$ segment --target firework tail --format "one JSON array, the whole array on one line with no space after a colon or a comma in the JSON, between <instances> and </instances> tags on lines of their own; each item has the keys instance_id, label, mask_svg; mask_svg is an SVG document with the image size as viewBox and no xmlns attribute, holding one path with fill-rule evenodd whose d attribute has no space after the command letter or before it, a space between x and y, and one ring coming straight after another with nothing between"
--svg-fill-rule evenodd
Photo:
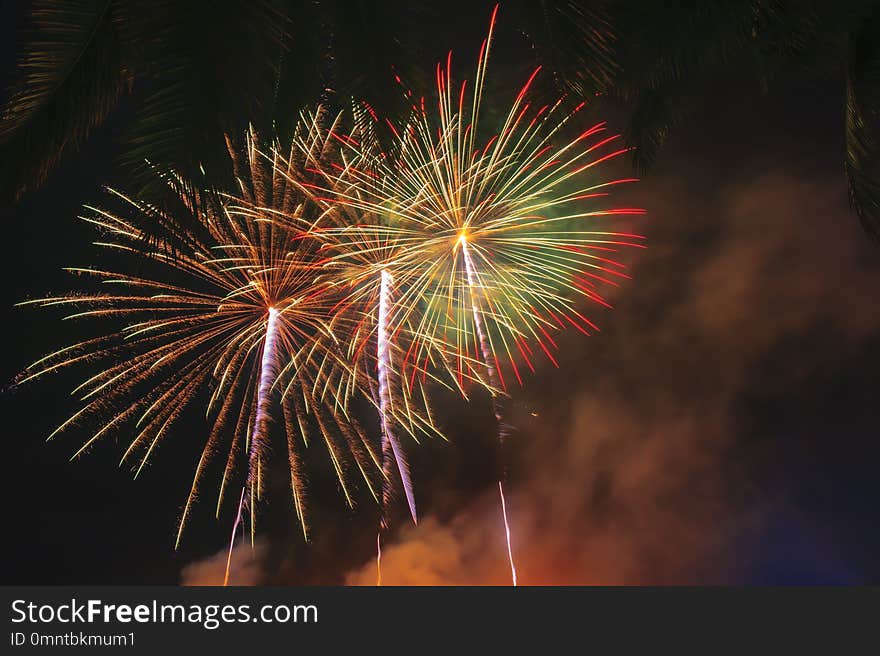
<instances>
[{"instance_id":1,"label":"firework tail","mask_svg":"<svg viewBox=\"0 0 880 656\"><path fill-rule=\"evenodd\" d=\"M470 293L470 299L474 320L475 329L486 369L489 385L493 388L491 392L493 410L498 426L498 434L501 466L498 483L498 487L506 540L507 552L513 585L517 586L517 574L512 549L511 534L503 489L503 485L506 478L506 460L504 456L504 445L506 434L506 425L503 419L503 408L498 390L499 386L498 376L491 349L479 309L478 291L480 288L466 236L462 235L459 239L464 263L467 282Z\"/></svg>"},{"instance_id":2,"label":"firework tail","mask_svg":"<svg viewBox=\"0 0 880 656\"><path fill-rule=\"evenodd\" d=\"M498 480L498 485L502 514L504 522L508 558L511 572L512 584L515 588L517 585L517 573L513 556L512 549L511 533L507 515L506 505L502 481Z\"/></svg>"},{"instance_id":3,"label":"firework tail","mask_svg":"<svg viewBox=\"0 0 880 656\"><path fill-rule=\"evenodd\" d=\"M377 346L380 410L380 418L383 442L389 445L399 472L410 512L414 523L417 523L415 500L407 464L401 447L393 430L393 419L391 415L391 390L390 386L391 366L389 324L393 278L388 270L382 270L378 314Z\"/></svg>"},{"instance_id":4,"label":"firework tail","mask_svg":"<svg viewBox=\"0 0 880 656\"><path fill-rule=\"evenodd\" d=\"M477 278L466 235L462 234L459 239L464 263L475 327L489 383L493 390L491 394L493 410L498 426L500 470L498 484L500 502L504 524L507 552L513 586L517 586L517 575L512 548L511 533L508 519L503 487L507 475L504 448L506 433L506 425L503 419L503 410L498 390L500 389L498 374L492 352L480 313L477 293L479 289ZM478 67L478 88L482 87L481 72L484 76L492 39L498 6L496 5L492 14L489 31ZM474 121L478 115L480 94L475 94L473 111ZM470 137L473 142L477 128L473 128Z\"/></svg>"},{"instance_id":5,"label":"firework tail","mask_svg":"<svg viewBox=\"0 0 880 656\"><path fill-rule=\"evenodd\" d=\"M278 329L278 311L270 306L268 313L266 331L261 359L260 376L257 394L257 405L249 448L248 471L247 485L250 497L255 498L259 496L259 484L258 475L261 457L266 443L269 418L268 406L270 401L270 391L273 384L276 367L275 348Z\"/></svg>"},{"instance_id":6,"label":"firework tail","mask_svg":"<svg viewBox=\"0 0 880 656\"><path fill-rule=\"evenodd\" d=\"M384 480L383 487L383 516L377 536L377 585L381 585L381 533L388 523L384 513L388 508L392 491L392 470L395 463L400 476L409 509L413 522L417 524L417 514L413 489L404 455L393 429L393 419L391 415L391 390L390 386L391 364L389 325L389 317L391 309L393 277L388 270L383 269L380 274L380 284L377 329L377 346L379 414L382 439L382 451Z\"/></svg>"},{"instance_id":7,"label":"firework tail","mask_svg":"<svg viewBox=\"0 0 880 656\"><path fill-rule=\"evenodd\" d=\"M242 509L244 505L245 494L246 488L243 487L235 520L233 524L228 552L225 572L223 586L227 586L229 581L230 567L235 538L242 515Z\"/></svg>"},{"instance_id":8,"label":"firework tail","mask_svg":"<svg viewBox=\"0 0 880 656\"><path fill-rule=\"evenodd\" d=\"M259 383L257 391L256 410L249 445L247 478L243 487L231 535L224 582L224 586L228 584L233 546L237 529L242 519L244 509L249 506L253 517L255 500L259 498L259 485L260 459L265 445L269 419L268 408L270 400L270 393L274 380L276 368L275 347L278 329L278 310L270 307L268 311L266 330L261 358ZM253 520L251 528L253 540Z\"/></svg>"},{"instance_id":9,"label":"firework tail","mask_svg":"<svg viewBox=\"0 0 880 656\"><path fill-rule=\"evenodd\" d=\"M377 568L377 581L376 586L382 586L381 565L381 558L382 554L381 549L381 529L377 534L377 556L376 560Z\"/></svg>"}]
</instances>

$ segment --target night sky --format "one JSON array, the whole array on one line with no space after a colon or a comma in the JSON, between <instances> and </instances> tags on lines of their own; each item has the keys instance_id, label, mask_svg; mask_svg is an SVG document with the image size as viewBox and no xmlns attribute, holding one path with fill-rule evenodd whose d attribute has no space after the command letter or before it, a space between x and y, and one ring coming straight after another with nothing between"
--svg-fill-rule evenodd
<instances>
[{"instance_id":1,"label":"night sky","mask_svg":"<svg viewBox=\"0 0 880 656\"><path fill-rule=\"evenodd\" d=\"M513 426L509 494L520 580L527 584L880 584L877 375L880 370L880 250L867 239L848 207L843 172L841 78L789 77L768 93L727 71L698 92L697 109L673 135L650 174L617 198L618 204L644 206L649 214L631 222L648 237L649 249L628 256L633 280L610 292L614 310L589 309L603 332L587 338L573 330L561 338L560 368L544 362L508 405ZM69 378L60 377L0 393L4 431L4 576L5 584L216 583L221 578L230 517L215 522L210 502L199 506L179 552L173 549L176 522L201 448L204 428L197 414L180 425L136 482L118 463L121 442L106 441L77 462L67 462L83 436L73 432L47 444L44 437L76 409ZM493 419L488 399L478 395L471 404L439 397L439 422L449 437L409 448L421 517L419 528L409 527L402 512L383 552L383 578L387 584L507 584L508 574L495 487ZM78 328L50 313L12 305L76 283L60 267L94 264L93 231L75 219L82 204L100 200L102 184L120 184L115 137L137 97L127 101L78 153L67 155L41 190L0 211L5 232L1 308L5 340L0 379L8 384L31 362L72 338ZM281 479L254 548L237 549L233 583L374 583L375 509L362 489L357 509L347 510L326 463L316 456L310 464L312 542L304 545ZM483 27L479 24L425 49L433 62L454 45L461 72L469 73ZM489 71L516 79L523 65L514 45L507 45L502 13L499 49ZM623 114L604 104L601 115L618 131L624 128Z\"/></svg>"}]
</instances>

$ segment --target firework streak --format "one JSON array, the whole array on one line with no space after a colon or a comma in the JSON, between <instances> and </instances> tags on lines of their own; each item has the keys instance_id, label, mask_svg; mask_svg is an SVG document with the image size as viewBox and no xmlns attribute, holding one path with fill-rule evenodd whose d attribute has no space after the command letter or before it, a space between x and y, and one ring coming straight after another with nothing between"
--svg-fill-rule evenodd
<instances>
[{"instance_id":1,"label":"firework streak","mask_svg":"<svg viewBox=\"0 0 880 656\"><path fill-rule=\"evenodd\" d=\"M308 539L302 454L314 434L324 446L348 506L354 506L351 471L356 471L383 511L377 543L377 573L381 584L381 541L398 477L413 521L417 519L415 497L401 438L440 434L431 417L428 388L443 385L467 398L475 385L491 395L500 444L506 436L504 409L511 373L519 385L541 352L555 365L558 333L572 327L587 335L599 330L581 311L585 303L609 307L604 290L629 277L620 252L643 247L643 238L625 225L643 209L607 206L610 192L633 179L598 178L603 164L626 152L603 123L576 127L583 104L533 102L534 71L494 130L484 128L482 101L495 13L482 46L473 84L453 85L451 55L436 70L436 103L404 91L412 109L403 121L385 121L393 138L381 148L378 115L366 104L355 104L350 127L322 110L302 116L287 150L276 143L262 149L251 132L240 149L230 143L235 189L205 192L174 175L165 175L171 198L161 207L111 190L115 210L91 207L83 218L103 231L98 245L111 251L126 273L110 268L70 268L95 288L26 302L49 308L73 308L66 319L96 319L104 323L95 336L60 349L36 362L20 378L20 383L80 364L89 370L75 390L83 406L51 435L85 423L93 431L74 457L109 435L130 436L120 464L130 464L137 477L189 407L201 409L210 423L178 526L177 545L212 462L221 470L214 514L219 517L227 489L239 489L227 561L227 580L235 536L247 516L252 539L272 452L286 451L293 503L304 537ZM517 582L505 493L506 462L502 453L498 488L512 581ZM352 412L357 398L374 405L381 439L371 441ZM272 449L272 428L285 437L284 449Z\"/></svg>"},{"instance_id":2,"label":"firework streak","mask_svg":"<svg viewBox=\"0 0 880 656\"><path fill-rule=\"evenodd\" d=\"M391 361L388 323L391 303L392 285L392 275L385 269L380 272L381 280L379 299L377 337L377 351L379 394L379 408L384 453L386 449L386 445L390 447L399 471L407 502L413 521L417 524L417 516L414 495L408 469L400 446L393 430L393 418L390 413L391 401L390 379L391 371Z\"/></svg>"},{"instance_id":3,"label":"firework streak","mask_svg":"<svg viewBox=\"0 0 880 656\"><path fill-rule=\"evenodd\" d=\"M486 333L481 319L480 312L476 295L481 288L476 279L475 269L469 252L466 235L462 234L459 240L465 267L467 283L471 293L471 301L475 331L477 336L487 373L487 377L493 388L497 388L498 378ZM511 540L511 534L503 489L503 483L506 476L506 465L504 455L504 442L506 431L501 403L499 396L493 392L492 397L493 410L498 426L499 447L502 463L502 470L498 483L499 494L505 530L505 535L508 557L511 573L512 585L517 586L517 576Z\"/></svg>"},{"instance_id":4,"label":"firework streak","mask_svg":"<svg viewBox=\"0 0 880 656\"><path fill-rule=\"evenodd\" d=\"M227 488L238 478L243 489L236 499L232 538L247 513L252 535L270 452L270 430L274 414L284 429L293 503L304 534L308 538L301 453L313 433L323 442L348 505L353 505L346 469L358 470L372 496L378 500L376 479L381 479L380 455L349 411L349 403L359 394L369 396L358 373L350 366L340 334L353 329L337 311L342 296L328 278L321 242L310 238L319 211L302 191L303 168L292 155L283 156L276 146L264 154L249 133L242 152L229 145L238 186L235 193L203 192L173 175L165 178L172 195L165 210L112 190L109 195L117 210L89 207L84 219L103 230L99 245L116 253L137 275L106 269L72 267L71 272L97 281L101 290L48 297L25 302L49 308L76 308L65 318L102 320L105 332L57 351L36 362L20 378L20 383L80 364L91 369L76 390L84 406L58 428L51 437L78 424L97 424L97 428L73 457L110 435L133 435L120 463L132 462L137 476L189 407L199 406L211 422L179 524L178 543L211 461L223 457L215 512L219 515ZM308 148L314 157L326 156L328 145L312 117L305 117L297 133L297 148ZM386 408L386 422L397 421Z\"/></svg>"},{"instance_id":5,"label":"firework streak","mask_svg":"<svg viewBox=\"0 0 880 656\"><path fill-rule=\"evenodd\" d=\"M418 313L411 308L402 314L404 307L394 296L400 279L402 288L408 289L406 276L400 271L395 278L394 256L399 247L388 233L373 231L374 224L381 225L385 218L380 214L352 208L349 204L335 202L335 198L358 193L347 177L328 174L328 170L338 170L340 165L315 159L304 148L299 155L319 182L307 183L302 187L324 211L311 236L323 243L323 252L327 253L326 275L341 291L342 300L336 308L338 316L345 317L353 329L345 335L348 343L347 354L353 367L373 388L373 397L379 419L383 473L380 527L377 537L377 571L381 581L381 536L390 526L396 479L400 481L411 519L417 524L415 497L404 450L396 431L398 427L415 440L419 434L442 436L430 418L430 407L423 383L429 378L436 379L426 368L418 368L421 379L414 379L407 385L396 365L402 346L408 342L412 333L411 319ZM340 116L326 134L346 146L355 143L373 142L368 126L361 123L362 132L346 135L339 131Z\"/></svg>"},{"instance_id":6,"label":"firework streak","mask_svg":"<svg viewBox=\"0 0 880 656\"><path fill-rule=\"evenodd\" d=\"M389 271L395 281L394 313L397 325L406 327L407 343L400 366L401 377L412 386L433 369L448 376L466 398L469 380L489 389L502 442L506 431L501 400L508 392L508 372L522 385L524 366L534 372L536 354L543 353L555 365L555 333L571 326L587 335L599 330L578 308L583 301L609 307L603 289L629 277L618 255L623 249L643 247L643 236L628 230L602 225L645 213L641 208L609 208L605 203L612 190L635 179L596 179L600 165L628 152L601 122L580 130L573 127L585 103L566 109L564 99L545 105L532 105L530 90L540 69L536 70L516 96L497 132L485 132L479 122L495 15L482 46L473 85L453 86L450 55L436 70L438 98L435 106L405 90L412 112L403 123L386 122L394 137L389 147L379 148L369 130L361 128L356 136L339 134L342 161L331 169L321 169L317 193L362 219L346 222L335 230L336 248L341 252L382 254L373 269ZM371 107L355 113L355 124L380 121ZM512 545L507 541L513 578ZM503 473L498 495L503 497Z\"/></svg>"}]
</instances>

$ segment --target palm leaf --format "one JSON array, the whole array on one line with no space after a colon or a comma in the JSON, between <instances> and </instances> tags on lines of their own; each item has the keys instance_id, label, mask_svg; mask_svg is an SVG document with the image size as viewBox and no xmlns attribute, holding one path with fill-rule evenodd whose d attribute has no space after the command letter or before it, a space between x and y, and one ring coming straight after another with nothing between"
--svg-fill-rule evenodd
<instances>
[{"instance_id":1,"label":"palm leaf","mask_svg":"<svg viewBox=\"0 0 880 656\"><path fill-rule=\"evenodd\" d=\"M653 165L660 151L665 144L671 131L684 121L686 109L679 94L671 92L668 86L661 89L647 89L641 92L636 101L629 122L626 134L627 143L632 149L631 154L633 166L641 176L645 174Z\"/></svg>"},{"instance_id":2,"label":"palm leaf","mask_svg":"<svg viewBox=\"0 0 880 656\"><path fill-rule=\"evenodd\" d=\"M385 144L392 142L385 119L397 119L404 116L415 99L406 95L408 90L418 97L427 91L424 69L419 65L420 48L415 35L432 23L427 10L418 2L395 0L323 0L320 4L326 37L323 41L324 50L320 55L329 95L321 100L330 105L335 99L341 108L349 105L352 98L376 108L381 119L376 126L377 137Z\"/></svg>"},{"instance_id":3,"label":"palm leaf","mask_svg":"<svg viewBox=\"0 0 880 656\"><path fill-rule=\"evenodd\" d=\"M76 148L111 111L130 79L129 72L123 64L116 22L118 6L111 0L72 0L68 1L38 0L33 3L30 24L18 65L20 79L10 91L9 99L0 110L0 155L2 159L2 195L17 197L41 183L66 149Z\"/></svg>"},{"instance_id":4,"label":"palm leaf","mask_svg":"<svg viewBox=\"0 0 880 656\"><path fill-rule=\"evenodd\" d=\"M826 56L833 48L827 37L839 33L839 26L834 24L836 15L821 15L811 2L789 2L785 0L765 0L755 4L750 38L747 44L758 81L763 91L767 92L773 79L795 62L802 66L814 64L813 57L820 53Z\"/></svg>"},{"instance_id":5,"label":"palm leaf","mask_svg":"<svg viewBox=\"0 0 880 656\"><path fill-rule=\"evenodd\" d=\"M164 190L154 186L153 166L162 171L174 170L189 179L204 181L206 186L229 183L224 174L228 169L224 135L242 135L249 123L266 124L276 79L279 58L286 44L287 16L275 1L261 0L218 3L207 0L179 3L172 0L159 0L151 2L128 1L123 38L136 44L134 59L140 74L137 91L139 103L127 133L127 149L122 160L144 193Z\"/></svg>"},{"instance_id":6,"label":"palm leaf","mask_svg":"<svg viewBox=\"0 0 880 656\"><path fill-rule=\"evenodd\" d=\"M865 15L856 19L850 33L846 85L845 133L846 143L845 169L848 185L850 203L866 231L872 238L880 240L880 154L877 147L880 134L880 11L875 8L872 15Z\"/></svg>"},{"instance_id":7,"label":"palm leaf","mask_svg":"<svg viewBox=\"0 0 880 656\"><path fill-rule=\"evenodd\" d=\"M615 49L618 36L613 17L606 2L578 2L574 0L542 0L538 2L523 3L515 20L534 48L537 59L541 64L549 67L558 87L583 98L589 98L600 92L607 91L613 84L620 68L618 54Z\"/></svg>"}]
</instances>

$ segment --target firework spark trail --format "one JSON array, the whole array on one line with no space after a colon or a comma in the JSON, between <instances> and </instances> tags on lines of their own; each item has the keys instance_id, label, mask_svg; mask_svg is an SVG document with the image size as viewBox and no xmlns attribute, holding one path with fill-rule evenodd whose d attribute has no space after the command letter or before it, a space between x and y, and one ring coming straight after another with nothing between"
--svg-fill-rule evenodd
<instances>
[{"instance_id":1,"label":"firework spark trail","mask_svg":"<svg viewBox=\"0 0 880 656\"><path fill-rule=\"evenodd\" d=\"M508 521L506 505L502 483L499 479L498 485L506 536L508 555L511 571L513 587L517 587L517 573L514 562L511 543L511 533Z\"/></svg>"},{"instance_id":2,"label":"firework spark trail","mask_svg":"<svg viewBox=\"0 0 880 656\"><path fill-rule=\"evenodd\" d=\"M515 588L517 585L517 572L513 554L511 532L510 525L508 519L505 499L503 489L503 482L499 478L498 485L502 514L505 530L505 535L509 564L511 572L512 584Z\"/></svg>"},{"instance_id":3,"label":"firework spark trail","mask_svg":"<svg viewBox=\"0 0 880 656\"><path fill-rule=\"evenodd\" d=\"M474 320L474 324L487 372L488 382L493 388L498 389L497 373L493 364L493 359L491 351L482 322L477 295L480 289L467 242L466 234L462 234L459 238L471 300L471 304ZM506 466L503 447L505 432L505 425L503 419L503 411L497 391L492 390L491 394L493 409L498 425L498 433L499 443L501 447L502 471L498 484L502 514L504 522L507 551L513 586L517 586L517 574L512 550L511 531L507 515L506 504L503 489L503 481L506 476Z\"/></svg>"},{"instance_id":4,"label":"firework spark trail","mask_svg":"<svg viewBox=\"0 0 880 656\"><path fill-rule=\"evenodd\" d=\"M397 141L386 151L372 152L373 139L342 139L343 164L324 174L321 195L367 219L353 221L335 231L342 250L371 262L366 271L388 270L397 283L394 300L394 336L404 327L409 344L400 363L400 378L412 386L430 366L449 378L464 398L469 380L488 389L498 428L499 495L512 580L517 578L504 491L506 480L504 445L508 428L505 422L506 368L523 385L519 360L534 373L534 358L542 352L558 367L553 351L559 347L550 333L572 327L587 335L600 329L577 308L580 300L610 308L602 289L630 276L616 254L625 248L643 248L641 235L593 224L645 213L637 207L608 208L603 202L619 184L633 183L635 178L595 180L596 167L629 151L616 145L620 135L607 136L605 122L573 131L583 102L568 110L563 99L540 106L529 92L540 69L535 70L517 94L499 130L479 130L483 91L496 14L493 10L488 36L481 46L474 85L453 85L451 55L437 67L437 108L405 89L413 108L405 124L390 125ZM371 306L361 312L368 316L375 311ZM363 298L374 299L372 288Z\"/></svg>"},{"instance_id":5,"label":"firework spark trail","mask_svg":"<svg viewBox=\"0 0 880 656\"><path fill-rule=\"evenodd\" d=\"M275 368L276 356L275 352L278 328L278 311L273 307L269 307L263 349L260 366L260 375L257 393L257 405L251 437L248 466L247 485L249 496L255 499L259 496L259 484L258 475L260 467L260 459L266 444L269 416L270 391L275 379Z\"/></svg>"},{"instance_id":6,"label":"firework spark trail","mask_svg":"<svg viewBox=\"0 0 880 656\"><path fill-rule=\"evenodd\" d=\"M380 274L380 284L377 327L377 358L379 393L379 410L383 477L382 516L376 540L377 546L377 586L381 586L381 536L383 528L387 528L386 516L391 496L391 461L395 455L395 442L388 415L390 408L390 391L388 381L388 370L390 363L388 325L388 316L391 299L391 286L393 278L387 270L383 269ZM401 478L414 521L415 517L414 506L411 501L411 483L405 473L405 469L400 467Z\"/></svg>"},{"instance_id":7,"label":"firework spark trail","mask_svg":"<svg viewBox=\"0 0 880 656\"><path fill-rule=\"evenodd\" d=\"M233 548L237 530L241 520L245 497L246 488L243 487L239 502L235 520L232 528L223 584L224 587L228 585Z\"/></svg>"},{"instance_id":8,"label":"firework spark trail","mask_svg":"<svg viewBox=\"0 0 880 656\"><path fill-rule=\"evenodd\" d=\"M468 245L466 235L462 234L458 241L462 251L470 297L470 304L474 320L474 325L487 373L489 385L496 390L500 389L497 372L493 363L494 359L492 353L483 324L477 296L480 292L481 288L478 281ZM499 440L503 441L503 415L497 393L492 391L493 411L499 424Z\"/></svg>"},{"instance_id":9,"label":"firework spark trail","mask_svg":"<svg viewBox=\"0 0 880 656\"><path fill-rule=\"evenodd\" d=\"M377 328L377 353L379 412L382 446L382 468L384 479L383 485L382 506L383 515L377 535L377 585L381 585L381 531L388 527L386 514L392 496L391 477L392 460L397 466L409 510L414 523L418 523L413 486L403 451L394 432L393 425L390 376L392 367L389 328L389 317L392 305L392 296L393 276L386 268L380 271L380 281Z\"/></svg>"},{"instance_id":10,"label":"firework spark trail","mask_svg":"<svg viewBox=\"0 0 880 656\"><path fill-rule=\"evenodd\" d=\"M56 350L28 367L15 382L20 385L66 368L86 366L84 379L74 390L82 405L51 435L94 423L74 459L104 438L117 434L127 440L119 465L130 464L137 477L188 412L203 414L208 429L177 528L176 549L203 487L210 462L222 456L214 514L218 517L235 479L242 490L235 511L227 561L227 584L235 537L247 519L253 540L256 509L267 474L271 420L277 410L286 439L291 489L296 515L308 540L300 450L309 446L308 428L324 443L349 507L354 504L346 474L352 462L375 500L380 457L348 408L353 397L375 398L343 349L352 316L339 316L340 280L328 274L321 241L314 238L319 206L303 188L310 174L306 167L327 157L331 139L312 116L303 116L288 158L276 143L266 152L260 151L255 133L249 132L241 149L228 142L236 190L205 192L173 173L161 176L171 192L163 209L113 190L107 190L115 209L92 207L81 218L102 230L100 246L120 256L123 270L76 267L67 270L103 285L101 291L74 291L30 300L21 304L70 309L65 319L94 319L99 325L91 337ZM308 165L296 153L301 149L309 153Z\"/></svg>"},{"instance_id":11,"label":"firework spark trail","mask_svg":"<svg viewBox=\"0 0 880 656\"><path fill-rule=\"evenodd\" d=\"M377 352L379 387L379 408L383 445L387 442L390 446L399 471L407 502L413 521L417 524L417 516L414 495L408 469L403 452L393 431L393 418L390 413L391 399L390 377L391 373L391 360L389 330L389 316L391 307L393 278L387 270L382 270L379 299L377 337Z\"/></svg>"},{"instance_id":12,"label":"firework spark trail","mask_svg":"<svg viewBox=\"0 0 880 656\"><path fill-rule=\"evenodd\" d=\"M475 83L455 88L451 74L451 55L437 67L438 111L429 112L430 104L406 90L413 112L394 132L397 143L374 159L361 144L345 141L352 154L321 192L357 212L382 216L382 221L360 221L350 248L390 252L388 267L401 281L395 303L396 325L408 325L410 347L401 363L402 377L413 382L429 363L454 375L455 384L465 397L465 378L502 392L507 389L502 364L510 366L517 381L523 384L518 359L534 372L534 357L541 351L555 364L552 351L558 347L551 333L573 327L586 334L599 329L576 307L581 300L609 307L601 289L629 278L626 265L615 257L624 248L643 248L641 235L592 225L598 222L645 214L641 208L609 208L600 203L618 186L636 179L595 180L596 167L629 151L626 147L614 149L620 135L606 136L606 123L597 123L573 138L568 134L585 102L567 110L563 99L539 107L529 95L537 69L516 96L500 130L485 133L477 128L495 17L494 10L488 36L481 47ZM467 265L476 290L482 290L484 307L475 309L462 270ZM472 351L471 336L481 340Z\"/></svg>"},{"instance_id":13,"label":"firework spark trail","mask_svg":"<svg viewBox=\"0 0 880 656\"><path fill-rule=\"evenodd\" d=\"M404 88L411 111L404 123L386 121L394 135L391 147L374 151L374 140L339 137L343 162L326 172L316 189L333 203L365 218L349 222L332 233L343 256L367 261L363 298L374 304L374 273L386 268L396 280L393 335L408 340L398 367L403 394L432 368L468 399L467 384L473 381L490 391L501 450L498 462L504 466L506 376L509 370L522 387L524 371L519 362L535 373L535 360L542 352L556 367L558 344L552 333L574 328L587 336L600 330L578 307L582 301L610 308L603 291L630 277L618 254L628 248L644 248L642 235L605 223L646 214L641 207L608 207L606 199L621 185L637 182L635 178L597 178L603 164L630 152L602 121L589 127L577 125L586 101L569 106L564 97L544 105L532 88L541 67L536 69L517 93L505 117L488 131L481 107L497 10L496 6L480 50L474 84L452 82L452 52L436 68L436 104ZM512 579L516 577L504 489L506 474L502 465L499 474L499 499L504 517ZM358 124L366 133L378 118L369 106ZM374 307L369 304L360 314L373 317Z\"/></svg>"},{"instance_id":14,"label":"firework spark trail","mask_svg":"<svg viewBox=\"0 0 880 656\"><path fill-rule=\"evenodd\" d=\"M314 178L302 188L323 211L314 236L323 243L326 275L340 292L341 298L335 309L337 317L349 325L351 330L339 334L351 366L352 375L365 380L378 415L380 431L381 509L377 538L377 570L380 566L382 537L390 528L392 507L399 477L412 521L417 525L418 519L414 490L401 438L405 434L418 441L418 435L441 435L434 425L424 385L428 376L435 378L426 368L406 361L396 362L396 354L406 352L403 342L411 340L413 318L418 314L410 299L396 298L397 285L405 293L409 292L412 269L399 267L397 258L401 245L395 235L395 218L383 211L354 202L361 194L363 184L358 178L381 162L381 150L375 133L356 104L352 112L352 136L345 135L343 123L338 116L327 134L340 143L340 161L330 163L314 159L306 149L301 154ZM402 372L409 365L413 374L408 380ZM377 581L381 581L381 572L377 571ZM416 381L416 373L423 375Z\"/></svg>"},{"instance_id":15,"label":"firework spark trail","mask_svg":"<svg viewBox=\"0 0 880 656\"><path fill-rule=\"evenodd\" d=\"M249 458L246 483L243 487L232 530L224 580L224 587L228 583L234 539L245 507L256 502L260 495L259 484L260 459L266 443L269 418L270 391L275 380L276 366L276 344L278 328L278 310L269 306L267 316L266 328L260 366L260 374L257 392L257 405L250 439ZM250 528L253 532L253 522Z\"/></svg>"},{"instance_id":16,"label":"firework spark trail","mask_svg":"<svg viewBox=\"0 0 880 656\"><path fill-rule=\"evenodd\" d=\"M376 559L377 571L377 582L376 584L378 588L382 585L381 564L382 551L381 550L381 531L377 533L377 555Z\"/></svg>"}]
</instances>

